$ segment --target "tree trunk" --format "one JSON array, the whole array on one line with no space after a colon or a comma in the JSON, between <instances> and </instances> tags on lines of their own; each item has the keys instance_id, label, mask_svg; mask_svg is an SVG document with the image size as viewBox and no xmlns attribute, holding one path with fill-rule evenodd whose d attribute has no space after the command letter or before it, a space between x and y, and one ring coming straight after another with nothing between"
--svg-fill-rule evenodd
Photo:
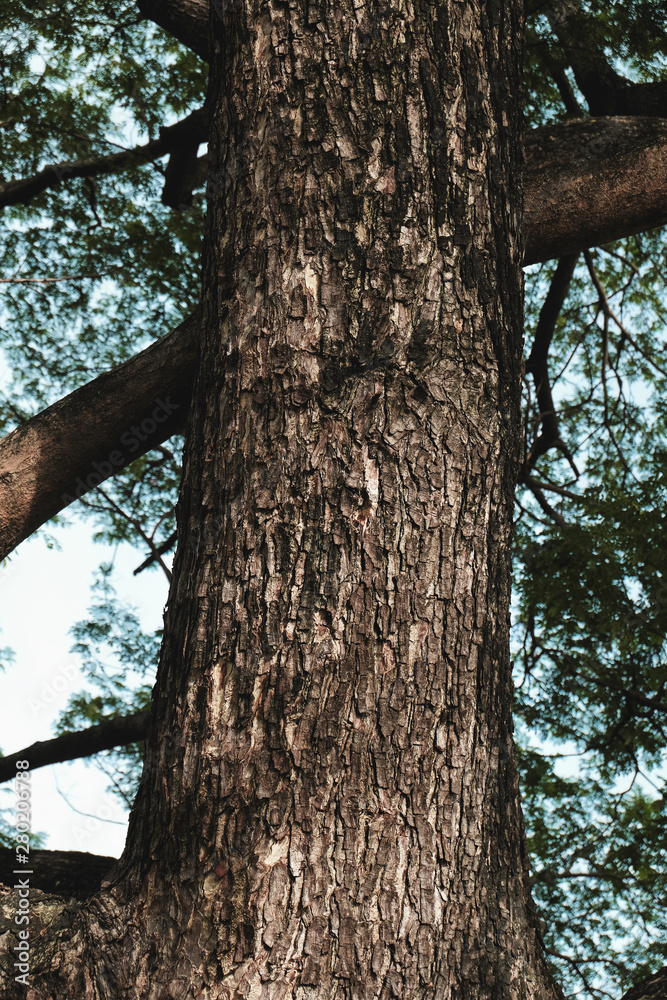
<instances>
[{"instance_id":1,"label":"tree trunk","mask_svg":"<svg viewBox=\"0 0 667 1000\"><path fill-rule=\"evenodd\" d=\"M291 1000L483 1000L550 1000L560 995L546 971L530 897L512 737L509 627L511 511L520 450L521 270L520 213L521 5L488 0L366 4L230 0L213 11L211 180L204 267L204 339L187 443L177 553L146 764L123 858L109 887L62 923L62 943L44 946L33 997L180 998Z\"/></svg>"}]
</instances>

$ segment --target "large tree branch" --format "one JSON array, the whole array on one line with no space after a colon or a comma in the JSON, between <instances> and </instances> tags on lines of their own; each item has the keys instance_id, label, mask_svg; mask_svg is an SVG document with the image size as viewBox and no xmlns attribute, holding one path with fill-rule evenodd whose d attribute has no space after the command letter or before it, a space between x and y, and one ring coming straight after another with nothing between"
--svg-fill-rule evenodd
<instances>
[{"instance_id":1,"label":"large tree branch","mask_svg":"<svg viewBox=\"0 0 667 1000\"><path fill-rule=\"evenodd\" d=\"M132 715L105 719L101 723L76 732L66 733L47 741L39 741L15 753L0 758L0 783L8 781L17 775L16 760L28 761L30 771L52 764L91 756L105 750L142 741L145 737L149 719L150 711L142 711Z\"/></svg>"},{"instance_id":2,"label":"large tree branch","mask_svg":"<svg viewBox=\"0 0 667 1000\"><path fill-rule=\"evenodd\" d=\"M209 5L208 0L160 0L138 0L138 8L143 15L165 29L171 35L202 58L208 62L210 53L209 30Z\"/></svg>"},{"instance_id":3,"label":"large tree branch","mask_svg":"<svg viewBox=\"0 0 667 1000\"><path fill-rule=\"evenodd\" d=\"M0 560L41 525L69 504L184 427L189 405L197 349L199 318L196 312L169 334L124 364L83 386L26 422L0 441Z\"/></svg>"},{"instance_id":4,"label":"large tree branch","mask_svg":"<svg viewBox=\"0 0 667 1000\"><path fill-rule=\"evenodd\" d=\"M0 184L0 209L17 204L27 204L37 195L50 188L56 187L63 181L78 178L87 178L116 172L156 160L170 152L175 161L189 156L188 163L196 184L197 172L197 146L209 139L204 109L198 109L181 121L160 130L159 138L141 146L109 155L50 165L30 177L17 179ZM170 175L168 166L165 188L166 193L169 189ZM174 201L165 196L165 203L172 205Z\"/></svg>"},{"instance_id":5,"label":"large tree branch","mask_svg":"<svg viewBox=\"0 0 667 1000\"><path fill-rule=\"evenodd\" d=\"M69 395L0 441L0 559L65 506L182 427L187 410L196 354L197 316L191 317L175 331L123 365ZM526 141L525 215L525 264L561 256L667 223L667 120L624 119L576 120L529 132ZM174 408L166 421L162 411L152 416L161 401ZM145 422L151 433L140 430Z\"/></svg>"},{"instance_id":6,"label":"large tree branch","mask_svg":"<svg viewBox=\"0 0 667 1000\"><path fill-rule=\"evenodd\" d=\"M67 898L85 899L100 889L102 882L117 861L115 858L74 851L69 852L38 849L30 851L30 887ZM0 848L0 884L12 887L21 876L16 875L16 852L14 848Z\"/></svg>"},{"instance_id":7,"label":"large tree branch","mask_svg":"<svg viewBox=\"0 0 667 1000\"><path fill-rule=\"evenodd\" d=\"M595 119L577 119L534 130L527 135L525 144L526 160L524 224L525 254L524 263L529 264L569 254L663 225L667 222L667 119L622 117Z\"/></svg>"}]
</instances>

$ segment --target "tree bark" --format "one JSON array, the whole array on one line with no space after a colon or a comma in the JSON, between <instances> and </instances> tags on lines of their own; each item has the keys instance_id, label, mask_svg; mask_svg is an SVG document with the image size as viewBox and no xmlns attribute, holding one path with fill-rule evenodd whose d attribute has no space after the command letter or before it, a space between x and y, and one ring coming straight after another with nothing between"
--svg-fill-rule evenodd
<instances>
[{"instance_id":1,"label":"tree bark","mask_svg":"<svg viewBox=\"0 0 667 1000\"><path fill-rule=\"evenodd\" d=\"M408 5L396 0L359 6L233 0L213 15L209 207L205 248L202 351L194 394L178 517L180 534L143 777L123 857L101 892L75 912L43 900L32 984L34 1000L68 998L258 997L268 1000L552 1000L560 995L545 965L530 893L512 736L509 631L511 513L520 456L521 298L520 181L521 5L484 0Z\"/></svg>"},{"instance_id":2,"label":"tree bark","mask_svg":"<svg viewBox=\"0 0 667 1000\"><path fill-rule=\"evenodd\" d=\"M249 1L223 11L212 69L212 178L204 285L204 342L185 467L180 526L204 545L179 549L156 695L156 731L177 734L171 747L156 741L130 832L123 885L141 897L150 883L159 911L170 897L180 915L180 949L197 949L202 986L211 996L352 997L555 997L541 954L529 897L511 732L508 632L511 504L518 464L521 331L519 204L505 192L518 190L520 20L517 5L447 3L408 14L398 1L354 15L353 8L283 8ZM202 947L203 927L211 928L211 952Z\"/></svg>"},{"instance_id":3,"label":"tree bark","mask_svg":"<svg viewBox=\"0 0 667 1000\"><path fill-rule=\"evenodd\" d=\"M179 545L157 686L149 756L122 861L106 889L59 931L70 940L41 957L51 968L33 983L34 996L166 997L409 998L547 1000L557 995L544 963L530 897L512 739L508 628L511 508L520 450L521 266L519 185L521 25L519 5L488 2L331 7L242 0L222 7L214 26L211 93L213 165L204 275L204 343L187 443L179 517L181 536L198 542Z\"/></svg>"},{"instance_id":4,"label":"tree bark","mask_svg":"<svg viewBox=\"0 0 667 1000\"><path fill-rule=\"evenodd\" d=\"M647 117L615 117L594 119L576 119L531 131L526 142L526 171L531 183L527 184L524 224L527 241L525 264L573 253L663 225L667 222L667 120Z\"/></svg>"}]
</instances>

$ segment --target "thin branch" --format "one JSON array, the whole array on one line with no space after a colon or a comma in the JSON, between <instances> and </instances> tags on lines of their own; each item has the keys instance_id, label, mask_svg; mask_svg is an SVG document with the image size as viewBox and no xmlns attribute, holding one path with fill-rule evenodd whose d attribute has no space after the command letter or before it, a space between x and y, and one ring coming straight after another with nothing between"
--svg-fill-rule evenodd
<instances>
[{"instance_id":1,"label":"thin branch","mask_svg":"<svg viewBox=\"0 0 667 1000\"><path fill-rule=\"evenodd\" d=\"M569 79L562 58L555 54L551 46L544 40L540 40L536 46L550 75L555 83L566 111L576 117L582 117L583 113Z\"/></svg>"},{"instance_id":2,"label":"thin branch","mask_svg":"<svg viewBox=\"0 0 667 1000\"><path fill-rule=\"evenodd\" d=\"M613 314L610 308L605 294L596 272L590 251L586 250L584 254L587 268L598 293L598 306L603 315L602 338L601 381L603 393L603 423L620 461L626 475L636 479L627 461L619 444L610 419L607 380L607 370L609 366L609 321Z\"/></svg>"},{"instance_id":3,"label":"thin branch","mask_svg":"<svg viewBox=\"0 0 667 1000\"><path fill-rule=\"evenodd\" d=\"M576 98L575 92L571 85L564 68L560 65L555 63L549 67L549 71L557 87L565 108L568 113L578 117L582 117L582 110Z\"/></svg>"},{"instance_id":4,"label":"thin branch","mask_svg":"<svg viewBox=\"0 0 667 1000\"><path fill-rule=\"evenodd\" d=\"M149 719L150 711L143 711L129 716L106 719L97 725L77 732L66 733L47 741L40 741L13 754L0 758L0 782L5 782L16 777L16 760L27 760L29 764L28 770L34 770L47 765L90 756L105 750L142 741L145 737Z\"/></svg>"},{"instance_id":5,"label":"thin branch","mask_svg":"<svg viewBox=\"0 0 667 1000\"><path fill-rule=\"evenodd\" d=\"M68 807L71 810L77 814L85 817L114 825L120 825L125 826L125 822L121 820L114 820L96 815L77 808L71 802L67 796L62 790L59 785L57 777L55 779L56 790Z\"/></svg>"},{"instance_id":6,"label":"thin branch","mask_svg":"<svg viewBox=\"0 0 667 1000\"><path fill-rule=\"evenodd\" d=\"M667 370L661 367L636 341L618 316L611 307L608 297L597 273L590 251L586 250L584 256L589 273L598 294L600 305L605 315L615 323L624 338L628 341L650 366L654 368L658 373L667 378Z\"/></svg>"},{"instance_id":7,"label":"thin branch","mask_svg":"<svg viewBox=\"0 0 667 1000\"><path fill-rule=\"evenodd\" d=\"M93 274L75 275L69 275L54 277L42 277L20 278L16 277L0 279L0 284L48 284L69 281L94 280L98 280L103 277L107 277L116 271L112 271Z\"/></svg>"},{"instance_id":8,"label":"thin branch","mask_svg":"<svg viewBox=\"0 0 667 1000\"><path fill-rule=\"evenodd\" d=\"M114 772L116 771L106 766L103 758L98 758L95 763L98 768L104 773L111 783L115 791L124 802L128 810L131 811L133 804L133 797L129 796L122 787Z\"/></svg>"},{"instance_id":9,"label":"thin branch","mask_svg":"<svg viewBox=\"0 0 667 1000\"><path fill-rule=\"evenodd\" d=\"M171 572L162 559L158 548L153 542L150 536L145 532L141 523L138 519L132 517L105 492L101 486L97 486L97 491L104 499L107 505L120 516L124 518L136 531L148 547L150 551L154 561L157 561L163 570L169 582L171 582L172 576Z\"/></svg>"},{"instance_id":10,"label":"thin branch","mask_svg":"<svg viewBox=\"0 0 667 1000\"><path fill-rule=\"evenodd\" d=\"M545 514L555 523L560 527L564 529L568 527L566 520L549 504L545 497L540 485L534 480L529 475L520 480L533 494Z\"/></svg>"},{"instance_id":11,"label":"thin branch","mask_svg":"<svg viewBox=\"0 0 667 1000\"><path fill-rule=\"evenodd\" d=\"M543 874L550 880L588 879L602 881L607 881L618 886L623 887L627 884L637 884L641 881L637 876L633 877L628 875L622 876L619 873L603 869L594 872L590 871L581 872L563 871L554 871L553 869L545 868L540 871L533 879L534 882L542 881L539 876Z\"/></svg>"},{"instance_id":12,"label":"thin branch","mask_svg":"<svg viewBox=\"0 0 667 1000\"><path fill-rule=\"evenodd\" d=\"M594 987L589 981L586 975L579 966L583 963L593 963L599 959L587 959L578 960L550 948L545 948L546 954L566 962L572 967L588 991L594 995L605 996L610 998L610 1000L614 1000L611 994L601 989Z\"/></svg>"},{"instance_id":13,"label":"thin branch","mask_svg":"<svg viewBox=\"0 0 667 1000\"><path fill-rule=\"evenodd\" d=\"M0 209L17 204L27 204L37 195L50 188L56 187L65 180L98 176L132 168L157 159L185 145L206 142L208 137L204 109L198 109L181 121L160 130L159 138L138 147L105 156L49 165L34 175L0 184Z\"/></svg>"},{"instance_id":14,"label":"thin branch","mask_svg":"<svg viewBox=\"0 0 667 1000\"><path fill-rule=\"evenodd\" d=\"M165 541L155 548L155 551L146 559L133 571L133 575L137 575L154 563L159 557L169 551L175 544L177 540L177 531L173 531Z\"/></svg>"},{"instance_id":15,"label":"thin branch","mask_svg":"<svg viewBox=\"0 0 667 1000\"><path fill-rule=\"evenodd\" d=\"M560 258L548 292L541 309L535 333L532 350L526 364L526 372L531 374L534 381L541 425L541 432L534 441L527 456L526 463L528 469L532 469L539 458L552 448L556 448L564 453L577 476L578 472L568 448L559 436L559 423L553 399L548 368L548 355L558 319L567 296L576 265L578 255L572 254Z\"/></svg>"},{"instance_id":16,"label":"thin branch","mask_svg":"<svg viewBox=\"0 0 667 1000\"><path fill-rule=\"evenodd\" d=\"M172 505L160 516L154 526L150 536L153 541L157 531L162 523L175 512L175 507ZM158 464L161 464L167 459L163 458ZM174 456L170 454L170 458L173 460ZM167 449L158 449L162 451ZM146 464L154 464L149 462Z\"/></svg>"},{"instance_id":17,"label":"thin branch","mask_svg":"<svg viewBox=\"0 0 667 1000\"><path fill-rule=\"evenodd\" d=\"M581 502L582 497L556 484L539 481L530 475L521 480L522 483L531 487L535 487L541 490L546 490L568 499Z\"/></svg>"},{"instance_id":18,"label":"thin branch","mask_svg":"<svg viewBox=\"0 0 667 1000\"><path fill-rule=\"evenodd\" d=\"M664 117L667 100L667 83L663 81L643 83L635 83L615 71L607 59L602 46L596 41L595 25L585 13L577 0L556 0L546 12L551 27L558 40L564 61L571 66L576 82L588 105L591 115L597 116L614 115L636 115Z\"/></svg>"},{"instance_id":19,"label":"thin branch","mask_svg":"<svg viewBox=\"0 0 667 1000\"><path fill-rule=\"evenodd\" d=\"M593 682L597 687L614 691L621 694L625 697L626 701L630 701L653 712L653 711L667 715L667 703L662 702L659 698L646 696L636 689L628 689L619 684L614 683L609 677L592 676L587 678Z\"/></svg>"}]
</instances>

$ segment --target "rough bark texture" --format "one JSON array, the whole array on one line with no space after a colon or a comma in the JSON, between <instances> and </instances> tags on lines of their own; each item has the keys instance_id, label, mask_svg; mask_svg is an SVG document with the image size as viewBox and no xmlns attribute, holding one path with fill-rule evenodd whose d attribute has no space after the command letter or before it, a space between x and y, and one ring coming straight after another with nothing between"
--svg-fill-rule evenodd
<instances>
[{"instance_id":1,"label":"rough bark texture","mask_svg":"<svg viewBox=\"0 0 667 1000\"><path fill-rule=\"evenodd\" d=\"M214 159L222 168L211 179L205 336L180 523L203 544L180 552L157 693L158 727L175 718L180 738L159 749L145 789L158 816L149 830L138 815L132 834L147 872L152 854L178 872L196 856L204 873L199 903L173 889L183 922L210 923L215 941L200 973L211 995L392 997L547 997L550 990L529 915L511 735L508 636L510 506L517 462L521 310L517 202L517 107L520 26L515 5L420 5L284 7L249 3L223 11L213 69Z\"/></svg>"},{"instance_id":2,"label":"rough bark texture","mask_svg":"<svg viewBox=\"0 0 667 1000\"><path fill-rule=\"evenodd\" d=\"M33 998L261 998L265 1000L552 1000L557 994L544 964L530 897L513 749L508 629L511 507L519 461L521 324L520 161L521 6L493 0L431 4L233 0L213 18L211 181L203 301L205 334L189 432L179 516L180 535L145 770L123 857L107 888L78 911L48 911L62 942L42 944Z\"/></svg>"}]
</instances>

